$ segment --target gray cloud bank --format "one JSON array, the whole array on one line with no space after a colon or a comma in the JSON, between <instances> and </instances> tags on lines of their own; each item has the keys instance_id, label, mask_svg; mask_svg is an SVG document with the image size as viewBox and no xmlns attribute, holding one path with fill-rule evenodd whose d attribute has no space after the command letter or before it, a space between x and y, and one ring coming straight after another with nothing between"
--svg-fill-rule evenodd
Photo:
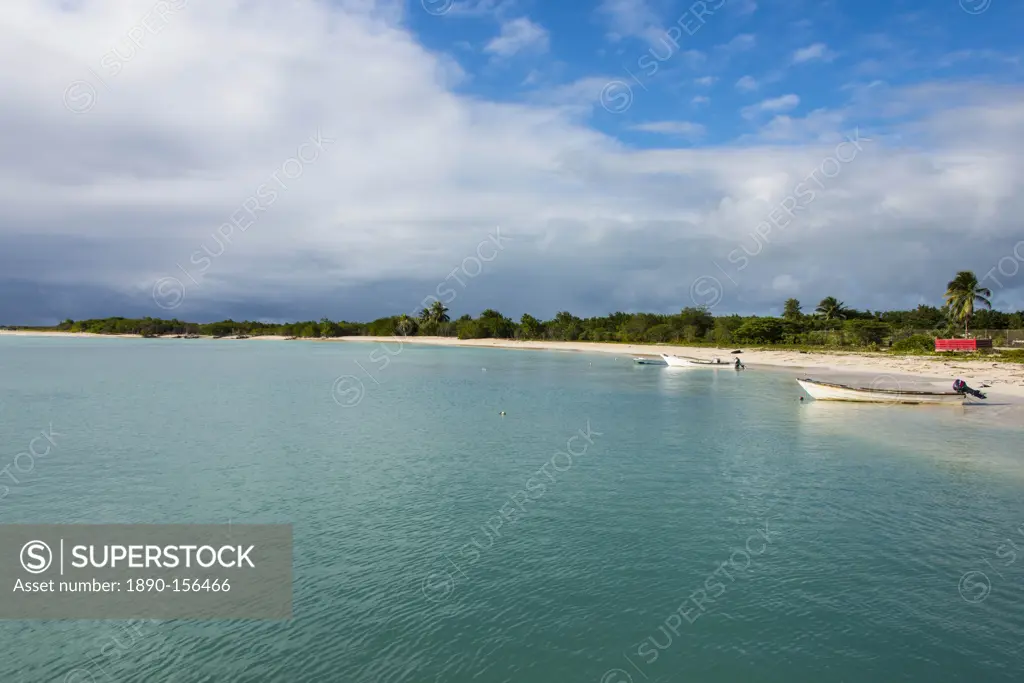
<instances>
[{"instance_id":1,"label":"gray cloud bank","mask_svg":"<svg viewBox=\"0 0 1024 683\"><path fill-rule=\"evenodd\" d=\"M5 70L0 91L0 323L45 324L67 317L150 315L195 320L241 318L363 320L411 310L467 262L498 225L508 244L457 290L451 309L458 314L494 307L509 315L550 315L565 308L584 316L620 310L673 311L694 303L714 303L716 312L771 313L792 295L810 304L832 294L859 308L899 308L939 302L945 283L961 268L982 276L1006 257L993 302L1005 309L1024 309L1024 276L1012 269L1024 205L1024 87L938 83L897 89L878 84L854 92L848 107L798 118L776 117L755 135L718 148L634 150L592 128L579 105L499 104L460 95L452 89L463 75L450 57L424 49L407 30L401 4L352 0L331 6L312 2L201 3L180 1L142 38L132 30L155 3L104 1L75 6L53 2L14 3L0 31L0 52L13 65L33 54L32 68ZM154 302L154 284L168 277L183 283L184 297L172 311ZM715 278L722 288L715 301L694 301L693 283L699 277ZM861 137L859 150L842 140Z\"/></svg>"}]
</instances>

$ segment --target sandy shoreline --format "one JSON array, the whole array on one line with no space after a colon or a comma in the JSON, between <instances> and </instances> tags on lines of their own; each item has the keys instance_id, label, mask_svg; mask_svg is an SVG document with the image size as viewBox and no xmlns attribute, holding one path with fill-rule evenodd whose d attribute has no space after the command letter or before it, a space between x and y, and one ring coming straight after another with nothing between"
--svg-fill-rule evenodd
<instances>
[{"instance_id":1,"label":"sandy shoreline","mask_svg":"<svg viewBox=\"0 0 1024 683\"><path fill-rule=\"evenodd\" d=\"M942 390L950 390L953 379L960 378L972 386L991 385L985 390L991 396L1005 399L1016 398L1024 403L1024 365L990 361L961 361L953 359L857 353L820 353L783 350L749 350L741 346L717 349L705 347L587 342L529 341L485 339L464 340L429 337L409 337L403 343L456 346L612 354L622 357L653 356L663 353L705 359L719 358L726 363L732 363L736 357L731 351L741 349L740 358L745 365L808 370L819 376L825 375L857 378L869 385L880 387L900 385L908 389L908 384L932 386ZM393 337L360 337L325 340L358 343L396 342Z\"/></svg>"},{"instance_id":2,"label":"sandy shoreline","mask_svg":"<svg viewBox=\"0 0 1024 683\"><path fill-rule=\"evenodd\" d=\"M1024 365L1003 362L857 353L817 352L804 353L787 350L749 350L742 347L735 347L744 351L740 356L745 365L809 370L819 377L841 375L874 386L905 386L910 383L948 390L956 377L977 388L984 384L990 385L986 390L991 398L1024 402ZM614 354L621 357L656 356L661 353L690 356L705 359L721 358L725 362L733 362L732 348L686 347L682 346L585 342L529 341L491 339L462 340L444 337L408 337L401 340L403 344ZM0 335L31 336L54 336L83 338L136 337L140 335L99 335L88 333L0 330ZM394 337L355 336L324 339L299 339L295 341L366 343L397 343ZM276 335L250 337L246 340L281 341L289 338Z\"/></svg>"}]
</instances>

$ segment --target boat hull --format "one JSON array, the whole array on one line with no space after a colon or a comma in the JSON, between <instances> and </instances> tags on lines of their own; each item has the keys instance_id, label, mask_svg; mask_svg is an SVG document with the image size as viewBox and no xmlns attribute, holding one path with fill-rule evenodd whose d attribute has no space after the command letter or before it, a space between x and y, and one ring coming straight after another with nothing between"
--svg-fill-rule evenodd
<instances>
[{"instance_id":1,"label":"boat hull","mask_svg":"<svg viewBox=\"0 0 1024 683\"><path fill-rule=\"evenodd\" d=\"M703 368L718 369L730 368L734 366L729 363L715 363L711 361L704 361L697 359L692 359L684 357L662 354L662 357L667 365L674 367Z\"/></svg>"},{"instance_id":2,"label":"boat hull","mask_svg":"<svg viewBox=\"0 0 1024 683\"><path fill-rule=\"evenodd\" d=\"M797 379L798 384L814 399L821 400L878 403L919 404L962 405L965 397L961 394L949 392L923 392L850 387L845 385L826 383L805 379Z\"/></svg>"}]
</instances>

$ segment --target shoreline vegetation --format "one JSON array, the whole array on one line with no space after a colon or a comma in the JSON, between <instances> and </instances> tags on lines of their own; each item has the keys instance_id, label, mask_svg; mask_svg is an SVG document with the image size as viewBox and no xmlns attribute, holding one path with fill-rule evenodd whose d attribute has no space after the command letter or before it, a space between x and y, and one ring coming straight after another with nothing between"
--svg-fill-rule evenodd
<instances>
[{"instance_id":1,"label":"shoreline vegetation","mask_svg":"<svg viewBox=\"0 0 1024 683\"><path fill-rule=\"evenodd\" d=\"M993 350L982 355L986 359L1024 363L1024 311L1006 312L991 310L989 289L980 287L973 273L963 270L948 284L942 308L922 304L910 311L860 311L831 296L822 299L812 313L805 313L798 299L786 299L781 316L713 315L707 307L686 307L677 314L617 313L583 319L563 310L546 322L526 313L517 322L490 308L475 317L465 315L452 321L447 306L436 298L417 313L384 317L366 323L324 319L288 323L224 320L204 324L175 319L114 317L76 321L68 318L55 327L7 327L12 330L151 337L219 338L280 337L299 339L327 339L353 337L435 337L469 339L647 344L718 348L743 344L786 350L873 352L939 356L933 343L936 338L972 337L992 340ZM969 334L972 323L976 334Z\"/></svg>"},{"instance_id":2,"label":"shoreline vegetation","mask_svg":"<svg viewBox=\"0 0 1024 683\"><path fill-rule=\"evenodd\" d=\"M910 311L859 311L830 296L822 300L812 313L804 313L797 299L786 300L782 316L713 315L706 307L687 307L677 314L619 313L582 319L564 310L545 322L525 313L517 322L490 308L475 318L468 315L452 320L444 303L435 300L416 315L389 316L366 323L328 320L285 323L229 320L201 323L145 317L136 319L117 317L76 321L69 319L54 327L0 326L0 334L163 338L256 339L367 342L394 342L457 346L584 351L625 355L689 354L709 358L742 349L744 363L820 369L878 376L878 371L933 380L956 376L968 381L1006 388L1024 397L1024 310L1010 313L991 310L988 290L979 286L972 272L962 271L949 283L942 308L922 304ZM994 348L975 353L934 351L934 339L958 336L992 339Z\"/></svg>"}]
</instances>

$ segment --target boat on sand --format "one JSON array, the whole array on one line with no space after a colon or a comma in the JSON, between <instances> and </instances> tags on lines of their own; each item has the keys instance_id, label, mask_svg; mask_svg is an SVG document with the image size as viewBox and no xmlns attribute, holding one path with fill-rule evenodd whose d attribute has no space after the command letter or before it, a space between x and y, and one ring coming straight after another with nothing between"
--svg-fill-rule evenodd
<instances>
[{"instance_id":1,"label":"boat on sand","mask_svg":"<svg viewBox=\"0 0 1024 683\"><path fill-rule=\"evenodd\" d=\"M811 397L817 400L911 404L932 404L961 405L965 397L964 393L893 389L853 387L846 385L819 381L808 378L795 380Z\"/></svg>"}]
</instances>

